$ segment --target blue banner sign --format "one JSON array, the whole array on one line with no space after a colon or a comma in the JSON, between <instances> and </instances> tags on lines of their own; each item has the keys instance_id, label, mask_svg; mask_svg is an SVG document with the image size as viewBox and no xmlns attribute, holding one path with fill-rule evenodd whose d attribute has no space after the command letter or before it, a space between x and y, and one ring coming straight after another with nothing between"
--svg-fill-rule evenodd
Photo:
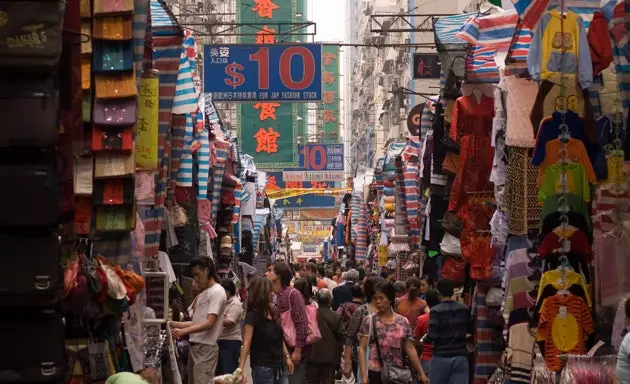
<instances>
[{"instance_id":1,"label":"blue banner sign","mask_svg":"<svg viewBox=\"0 0 630 384\"><path fill-rule=\"evenodd\" d=\"M204 46L204 70L203 92L211 93L213 101L246 102L316 102L322 100L322 44L276 44L272 45L256 44L214 44Z\"/></svg>"},{"instance_id":2,"label":"blue banner sign","mask_svg":"<svg viewBox=\"0 0 630 384\"><path fill-rule=\"evenodd\" d=\"M299 152L299 166L307 171L344 171L344 144L308 144L298 146Z\"/></svg>"},{"instance_id":3,"label":"blue banner sign","mask_svg":"<svg viewBox=\"0 0 630 384\"><path fill-rule=\"evenodd\" d=\"M280 208L300 210L301 209L328 208L333 208L339 205L341 197L307 194L300 196L283 199L276 202L276 207ZM312 182L308 181L292 182L286 182L283 178L283 171L269 172L271 171L265 171L267 174L267 188L333 188L336 184L332 182Z\"/></svg>"}]
</instances>

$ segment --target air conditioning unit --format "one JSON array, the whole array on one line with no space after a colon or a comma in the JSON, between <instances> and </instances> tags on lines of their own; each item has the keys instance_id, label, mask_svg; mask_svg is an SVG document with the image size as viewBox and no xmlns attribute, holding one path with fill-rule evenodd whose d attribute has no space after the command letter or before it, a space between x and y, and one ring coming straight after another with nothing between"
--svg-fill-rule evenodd
<instances>
[{"instance_id":1,"label":"air conditioning unit","mask_svg":"<svg viewBox=\"0 0 630 384\"><path fill-rule=\"evenodd\" d=\"M391 88L392 82L391 77L386 75L384 77L383 75L382 86L382 87L388 90Z\"/></svg>"}]
</instances>

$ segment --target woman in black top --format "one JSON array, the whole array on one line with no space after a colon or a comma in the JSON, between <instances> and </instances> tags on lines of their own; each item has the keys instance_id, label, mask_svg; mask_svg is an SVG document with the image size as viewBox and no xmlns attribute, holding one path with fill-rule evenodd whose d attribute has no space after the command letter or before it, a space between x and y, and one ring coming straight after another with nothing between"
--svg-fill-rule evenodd
<instances>
[{"instance_id":1,"label":"woman in black top","mask_svg":"<svg viewBox=\"0 0 630 384\"><path fill-rule=\"evenodd\" d=\"M240 357L239 367L242 371L249 353L252 371L253 384L288 384L288 374L292 374L294 368L284 342L283 330L279 322L279 317L273 307L272 299L273 295L271 282L265 278L258 278L251 281L249 290L247 307L248 311L245 318L245 323L243 331L243 346Z\"/></svg>"}]
</instances>

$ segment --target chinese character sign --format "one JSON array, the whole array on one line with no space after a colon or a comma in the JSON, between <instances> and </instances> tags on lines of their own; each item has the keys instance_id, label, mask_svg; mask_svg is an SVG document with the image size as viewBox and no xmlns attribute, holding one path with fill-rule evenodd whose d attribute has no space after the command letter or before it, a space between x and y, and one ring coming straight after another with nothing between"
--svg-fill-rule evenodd
<instances>
[{"instance_id":1,"label":"chinese character sign","mask_svg":"<svg viewBox=\"0 0 630 384\"><path fill-rule=\"evenodd\" d=\"M157 168L158 162L158 136L159 88L159 77L148 77L142 79L138 97L138 110L136 127L137 131L136 136L136 141L135 158L137 167L143 169L153 169Z\"/></svg>"},{"instance_id":2,"label":"chinese character sign","mask_svg":"<svg viewBox=\"0 0 630 384\"><path fill-rule=\"evenodd\" d=\"M300 52L293 50L286 53L287 43L307 40L295 33L287 35L288 28L280 28L278 23L291 23L304 22L307 13L304 0L237 0L237 22L256 24L241 27L240 31L248 36L240 36L239 43L249 45L252 51L247 54L246 60L227 60L227 64L219 63L211 85L224 87L225 94L218 95L214 100L226 100L238 102L237 109L238 114L237 131L243 152L251 155L259 169L280 169L297 167L298 157L297 152L298 136L306 137L306 102L315 102L322 99L322 47L312 55L317 62L312 83L306 87L319 88L317 96L310 91L289 89L304 87L311 79L304 76L304 56L310 61L310 54L300 48ZM269 85L265 74L266 52L269 52ZM247 62L251 53L255 54L252 63ZM285 186L281 181L282 172L279 172L278 184ZM216 49L218 60L222 61L221 52ZM259 63L263 64L263 71L259 72ZM275 179L270 179L271 185L276 185ZM284 54L283 65L279 62ZM211 65L206 57L206 65ZM282 68L284 77L279 73ZM275 47L275 43L284 43ZM243 88L251 85L252 89ZM304 44L296 44L298 48Z\"/></svg>"},{"instance_id":3,"label":"chinese character sign","mask_svg":"<svg viewBox=\"0 0 630 384\"><path fill-rule=\"evenodd\" d=\"M295 166L297 158L294 128L290 118L293 112L293 105L289 103L261 103L251 104L241 104L238 109L240 113L239 137L243 152L252 156L257 166L268 168L279 168Z\"/></svg>"},{"instance_id":4,"label":"chinese character sign","mask_svg":"<svg viewBox=\"0 0 630 384\"><path fill-rule=\"evenodd\" d=\"M323 85L322 102L318 104L318 119L321 124L318 124L317 141L323 143L338 143L339 139L340 123L341 119L340 112L340 79L339 74L340 52L338 46L330 45L324 45L322 59L322 79Z\"/></svg>"},{"instance_id":5,"label":"chinese character sign","mask_svg":"<svg viewBox=\"0 0 630 384\"><path fill-rule=\"evenodd\" d=\"M256 34L256 44L218 45L204 45L204 91L211 94L214 101L244 102L259 101L275 102L280 101L315 102L322 99L322 44L268 44L275 41L274 31L268 28ZM338 86L338 79L330 78L331 86Z\"/></svg>"}]
</instances>

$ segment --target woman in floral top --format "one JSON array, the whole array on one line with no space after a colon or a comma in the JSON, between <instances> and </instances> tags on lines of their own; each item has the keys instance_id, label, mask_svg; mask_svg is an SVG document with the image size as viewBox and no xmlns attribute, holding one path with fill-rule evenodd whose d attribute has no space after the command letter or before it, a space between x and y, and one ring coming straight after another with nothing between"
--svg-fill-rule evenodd
<instances>
[{"instance_id":1,"label":"woman in floral top","mask_svg":"<svg viewBox=\"0 0 630 384\"><path fill-rule=\"evenodd\" d=\"M388 283L378 283L374 290L373 302L376 308L376 314L364 317L359 333L360 338L359 351L359 359L362 384L382 384L381 375L382 368L380 360L390 363L393 367L411 369L405 364L404 353L413 367L421 383L426 384L428 380L421 367L417 353L413 343L412 332L409 322L406 318L395 313L392 308L395 300L395 291L392 285ZM366 352L369 344L370 351L369 356L366 362ZM372 326L372 316L375 316L375 327ZM380 359L377 348L377 341L381 352Z\"/></svg>"},{"instance_id":2,"label":"woman in floral top","mask_svg":"<svg viewBox=\"0 0 630 384\"><path fill-rule=\"evenodd\" d=\"M361 305L354 311L346 329L346 338L344 344L344 359L343 372L346 377L350 377L353 372L357 375L357 382L361 382L358 369L352 367L358 367L358 355L357 350L359 342L358 338L359 330L364 318L376 311L372 301L375 286L379 283L385 281L382 277L375 275L367 278L364 284L364 292L367 303Z\"/></svg>"}]
</instances>

